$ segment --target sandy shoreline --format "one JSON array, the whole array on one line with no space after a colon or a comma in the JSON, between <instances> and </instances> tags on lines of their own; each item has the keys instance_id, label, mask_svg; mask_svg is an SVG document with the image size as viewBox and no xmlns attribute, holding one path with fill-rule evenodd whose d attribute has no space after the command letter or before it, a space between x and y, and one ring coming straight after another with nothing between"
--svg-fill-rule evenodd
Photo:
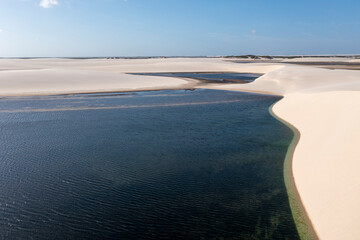
<instances>
[{"instance_id":1,"label":"sandy shoreline","mask_svg":"<svg viewBox=\"0 0 360 240\"><path fill-rule=\"evenodd\" d=\"M41 95L66 94L88 92L111 92L191 88L193 87L277 94L285 97L273 106L273 112L280 118L294 126L300 132L301 136L293 154L292 167L294 180L305 209L320 239L356 239L360 237L360 176L359 172L360 168L360 113L360 71L340 70L333 70L277 63L254 63L240 64L218 59L118 59L114 60L100 59L77 60L71 59L0 59L0 96ZM248 84L200 85L196 82L175 78L140 76L125 74L140 72L226 72L228 71L237 72L260 73L265 74L254 82Z\"/></svg>"},{"instance_id":2,"label":"sandy shoreline","mask_svg":"<svg viewBox=\"0 0 360 240\"><path fill-rule=\"evenodd\" d=\"M281 122L289 127L293 132L294 136L289 146L284 162L284 176L285 184L287 191L289 202L292 213L296 226L298 233L301 239L318 239L318 237L311 220L310 219L303 204L296 185L294 177L293 168L293 158L295 150L300 140L301 135L297 128L296 128L290 123L280 118L275 114L274 110L275 102L270 109L270 114L275 118Z\"/></svg>"},{"instance_id":3,"label":"sandy shoreline","mask_svg":"<svg viewBox=\"0 0 360 240\"><path fill-rule=\"evenodd\" d=\"M300 139L293 156L293 175L301 200L319 238L324 239L357 239L360 235L360 185L360 177L358 173L360 166L359 160L360 156L360 138L359 134L360 130L360 72L345 70L331 70L300 66L283 66L282 68L269 72L252 83L240 86L216 86L212 88L245 91L266 91L275 93L285 96L273 108L274 113L280 118L297 128L301 135Z\"/></svg>"}]
</instances>

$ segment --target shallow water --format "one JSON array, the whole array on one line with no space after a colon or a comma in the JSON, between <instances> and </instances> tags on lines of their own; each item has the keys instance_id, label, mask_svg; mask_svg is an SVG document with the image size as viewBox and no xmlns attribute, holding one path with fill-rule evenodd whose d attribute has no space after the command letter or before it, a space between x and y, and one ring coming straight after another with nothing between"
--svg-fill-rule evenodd
<instances>
[{"instance_id":1,"label":"shallow water","mask_svg":"<svg viewBox=\"0 0 360 240\"><path fill-rule=\"evenodd\" d=\"M298 239L287 198L283 177L283 162L287 148L293 136L291 130L270 116L268 109L279 97L246 93L206 90L190 91L168 91L120 94L95 94L1 99L0 108L0 237L8 239Z\"/></svg>"}]
</instances>

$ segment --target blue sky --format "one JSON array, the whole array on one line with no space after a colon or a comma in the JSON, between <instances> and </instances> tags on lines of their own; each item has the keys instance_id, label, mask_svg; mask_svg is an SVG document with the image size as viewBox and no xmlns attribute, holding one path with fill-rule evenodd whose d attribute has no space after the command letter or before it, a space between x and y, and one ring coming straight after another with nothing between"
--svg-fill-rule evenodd
<instances>
[{"instance_id":1,"label":"blue sky","mask_svg":"<svg viewBox=\"0 0 360 240\"><path fill-rule=\"evenodd\" d=\"M76 57L97 56L164 56L178 55L187 56L202 55L283 54L360 54L360 1L356 0L335 1L331 0L270 0L74 0L0 0L0 57L53 57L72 56Z\"/></svg>"}]
</instances>

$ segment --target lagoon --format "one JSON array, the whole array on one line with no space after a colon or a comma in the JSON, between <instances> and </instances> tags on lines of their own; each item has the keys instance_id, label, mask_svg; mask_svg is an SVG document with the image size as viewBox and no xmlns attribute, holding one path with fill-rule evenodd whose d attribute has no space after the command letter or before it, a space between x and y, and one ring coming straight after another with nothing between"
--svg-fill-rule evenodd
<instances>
[{"instance_id":1,"label":"lagoon","mask_svg":"<svg viewBox=\"0 0 360 240\"><path fill-rule=\"evenodd\" d=\"M293 135L292 131L269 114L269 107L281 97L227 91L197 90L193 91L171 91L100 94L88 94L34 97L17 97L1 99L0 120L0 237L5 238L64 239L282 239L299 239L289 205L283 177L283 165L286 152Z\"/></svg>"}]
</instances>

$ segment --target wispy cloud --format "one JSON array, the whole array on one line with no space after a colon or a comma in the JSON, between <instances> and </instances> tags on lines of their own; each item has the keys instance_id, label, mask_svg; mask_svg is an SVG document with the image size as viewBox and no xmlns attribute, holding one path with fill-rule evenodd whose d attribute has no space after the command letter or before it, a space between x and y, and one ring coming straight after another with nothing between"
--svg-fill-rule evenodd
<instances>
[{"instance_id":1,"label":"wispy cloud","mask_svg":"<svg viewBox=\"0 0 360 240\"><path fill-rule=\"evenodd\" d=\"M256 34L256 30L254 29L252 29L251 32L251 34Z\"/></svg>"},{"instance_id":2,"label":"wispy cloud","mask_svg":"<svg viewBox=\"0 0 360 240\"><path fill-rule=\"evenodd\" d=\"M56 0L41 0L39 6L45 8L51 8L51 7L59 5L58 1Z\"/></svg>"},{"instance_id":3,"label":"wispy cloud","mask_svg":"<svg viewBox=\"0 0 360 240\"><path fill-rule=\"evenodd\" d=\"M4 32L3 31L3 29L0 29L0 33Z\"/></svg>"}]
</instances>

